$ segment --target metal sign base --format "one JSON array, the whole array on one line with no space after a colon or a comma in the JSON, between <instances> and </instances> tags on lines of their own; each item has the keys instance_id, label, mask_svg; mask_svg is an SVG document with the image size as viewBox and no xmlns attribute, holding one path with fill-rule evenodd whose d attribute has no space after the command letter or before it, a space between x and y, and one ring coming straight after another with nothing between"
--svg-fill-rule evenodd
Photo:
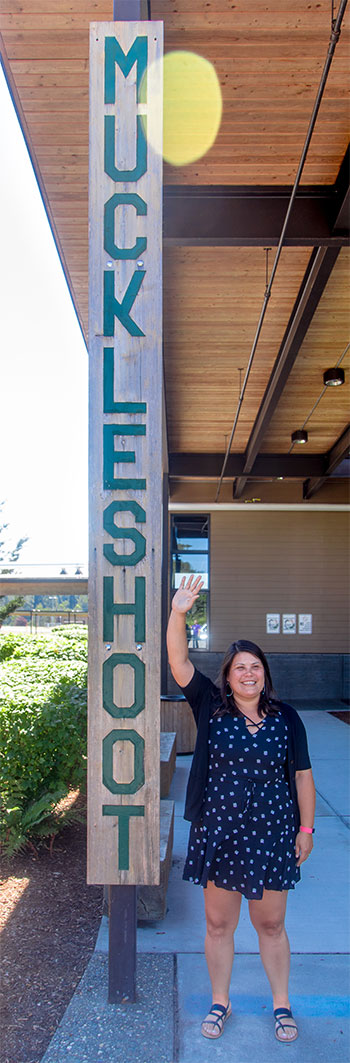
<instances>
[{"instance_id":1,"label":"metal sign base","mask_svg":"<svg viewBox=\"0 0 350 1063\"><path fill-rule=\"evenodd\" d=\"M134 1003L136 999L136 937L137 927L136 904L136 886L120 886L109 886L109 964L108 1003Z\"/></svg>"}]
</instances>

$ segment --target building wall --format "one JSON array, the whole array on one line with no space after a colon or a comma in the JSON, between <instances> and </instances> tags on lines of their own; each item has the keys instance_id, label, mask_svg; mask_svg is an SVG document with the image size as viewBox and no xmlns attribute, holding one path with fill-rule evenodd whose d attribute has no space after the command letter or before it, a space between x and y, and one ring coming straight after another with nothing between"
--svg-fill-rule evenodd
<instances>
[{"instance_id":1,"label":"building wall","mask_svg":"<svg viewBox=\"0 0 350 1063\"><path fill-rule=\"evenodd\" d=\"M210 651L222 652L236 638L248 638L258 643L269 653L344 653L348 652L349 632L348 539L349 514L345 512L314 511L309 507L303 511L257 511L249 507L249 511L211 512L210 521ZM312 635L272 635L266 633L266 612L279 614L289 613L312 613Z\"/></svg>"}]
</instances>

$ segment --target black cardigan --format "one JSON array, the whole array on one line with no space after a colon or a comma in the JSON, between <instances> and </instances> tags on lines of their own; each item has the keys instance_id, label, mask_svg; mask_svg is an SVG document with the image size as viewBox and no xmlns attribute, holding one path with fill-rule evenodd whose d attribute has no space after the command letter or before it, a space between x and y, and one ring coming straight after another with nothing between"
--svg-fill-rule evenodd
<instances>
[{"instance_id":1,"label":"black cardigan","mask_svg":"<svg viewBox=\"0 0 350 1063\"><path fill-rule=\"evenodd\" d=\"M192 709L197 726L197 738L187 788L185 804L184 818L192 822L200 823L205 789L207 781L209 758L209 748L208 744L210 719L221 703L220 693L215 684L196 669L192 679L182 690ZM306 770L311 767L304 724L295 709L287 704L278 701L274 704L282 714L288 726L288 734L287 755L285 765L285 775L288 782L294 809L295 828L297 833L300 825L300 818L295 779L295 771Z\"/></svg>"}]
</instances>

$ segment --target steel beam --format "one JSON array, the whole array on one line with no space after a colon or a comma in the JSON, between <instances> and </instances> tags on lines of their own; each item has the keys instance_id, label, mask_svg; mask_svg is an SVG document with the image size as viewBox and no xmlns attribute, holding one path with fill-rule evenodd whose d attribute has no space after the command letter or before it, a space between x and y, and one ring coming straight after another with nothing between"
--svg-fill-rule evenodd
<instances>
[{"instance_id":1,"label":"steel beam","mask_svg":"<svg viewBox=\"0 0 350 1063\"><path fill-rule=\"evenodd\" d=\"M151 18L150 7L150 0L113 0L113 15L114 21L135 21L148 20Z\"/></svg>"},{"instance_id":2,"label":"steel beam","mask_svg":"<svg viewBox=\"0 0 350 1063\"><path fill-rule=\"evenodd\" d=\"M332 229L334 236L339 232L345 232L349 233L350 215L350 147L348 146L335 183L333 187L334 191L333 199L334 201L334 216L332 224Z\"/></svg>"},{"instance_id":3,"label":"steel beam","mask_svg":"<svg viewBox=\"0 0 350 1063\"><path fill-rule=\"evenodd\" d=\"M325 457L321 454L261 454L257 456L250 474L250 479L285 477L299 479L303 479L309 476L322 476L325 471ZM224 455L219 453L172 453L169 459L169 477L192 480L216 480L222 467ZM245 454L230 454L227 464L225 478L229 480L241 474L244 468Z\"/></svg>"},{"instance_id":4,"label":"steel beam","mask_svg":"<svg viewBox=\"0 0 350 1063\"><path fill-rule=\"evenodd\" d=\"M349 456L350 442L350 425L347 428L335 444L326 457L325 469L323 475L315 478L306 480L303 486L303 498L306 500L310 499L323 485L330 476L345 457Z\"/></svg>"},{"instance_id":5,"label":"steel beam","mask_svg":"<svg viewBox=\"0 0 350 1063\"><path fill-rule=\"evenodd\" d=\"M203 186L175 186L165 185L164 190L164 242L166 246L254 246L277 245L290 198L291 188L284 186L277 187ZM347 211L349 187L347 152L334 186L302 186L297 193L284 242L286 246L326 246L339 247L349 243L349 217Z\"/></svg>"}]
</instances>

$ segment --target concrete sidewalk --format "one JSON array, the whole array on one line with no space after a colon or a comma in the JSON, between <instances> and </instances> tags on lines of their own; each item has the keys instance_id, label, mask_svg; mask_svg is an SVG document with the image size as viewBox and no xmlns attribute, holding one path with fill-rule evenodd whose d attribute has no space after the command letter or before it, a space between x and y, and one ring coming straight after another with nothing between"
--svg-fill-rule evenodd
<instances>
[{"instance_id":1,"label":"concrete sidewalk","mask_svg":"<svg viewBox=\"0 0 350 1063\"><path fill-rule=\"evenodd\" d=\"M235 938L236 952L231 988L233 1012L222 1038L213 1043L201 1037L200 1024L210 1005L210 988L204 955L204 914L202 889L181 879L189 829L182 817L185 786L191 757L179 756L170 796L176 802L173 862L167 898L168 910L164 920L138 929L138 1002L133 1005L107 1005L108 924L103 918L94 954L41 1063L186 1063L230 1060L234 1063L273 1063L286 1049L275 1041L269 987L258 953L256 934L249 921L247 902L243 900L240 922ZM302 883L289 893L287 923L292 953L290 991L292 1007L299 1026L299 1039L287 1048L293 1063L347 1063L350 1058L350 1037L347 1005L349 986L348 954L349 950L349 793L348 776L350 731L348 725L324 711L309 710L302 713L307 729L317 791L315 849L302 871Z\"/></svg>"}]
</instances>

